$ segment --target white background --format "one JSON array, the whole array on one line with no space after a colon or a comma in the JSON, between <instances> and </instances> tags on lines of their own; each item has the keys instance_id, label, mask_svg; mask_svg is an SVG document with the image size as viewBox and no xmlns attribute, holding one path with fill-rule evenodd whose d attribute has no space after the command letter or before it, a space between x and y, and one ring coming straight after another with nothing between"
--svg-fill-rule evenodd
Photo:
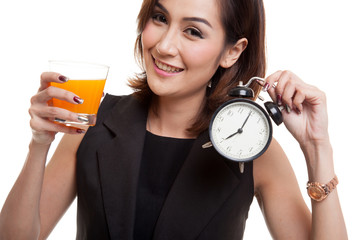
<instances>
[{"instance_id":1,"label":"white background","mask_svg":"<svg viewBox=\"0 0 360 240\"><path fill-rule=\"evenodd\" d=\"M136 32L136 18L142 0L121 1L109 0L96 1L92 0L13 0L0 2L0 71L1 83L0 106L0 206L2 206L10 189L22 167L31 135L28 111L30 97L38 90L40 72L47 70L47 59L58 59L81 60L111 65L110 71L105 91L114 94L122 94L131 92L124 83L139 69L133 59L133 49ZM329 126L334 152L336 172L340 181L338 188L350 239L360 239L360 229L358 225L358 217L360 213L358 184L359 178L360 121L359 106L359 79L358 68L360 51L359 42L360 7L357 0L265 0L267 19L268 75L279 69L290 69L305 81L318 87L327 93L328 100ZM305 189L307 176L304 159L296 143L284 127L275 127L274 136L283 146L294 168L305 200L310 205ZM250 211L244 239L271 239L255 199ZM76 204L74 203L55 229L49 239L74 239L76 230Z\"/></svg>"}]
</instances>

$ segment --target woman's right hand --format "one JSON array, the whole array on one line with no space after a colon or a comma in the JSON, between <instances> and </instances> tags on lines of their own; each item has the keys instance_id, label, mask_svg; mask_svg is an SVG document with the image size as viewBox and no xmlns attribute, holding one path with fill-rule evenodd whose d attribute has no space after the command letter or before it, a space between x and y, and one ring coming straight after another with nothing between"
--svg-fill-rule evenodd
<instances>
[{"instance_id":1,"label":"woman's right hand","mask_svg":"<svg viewBox=\"0 0 360 240\"><path fill-rule=\"evenodd\" d=\"M52 72L44 72L41 76L41 85L36 95L31 98L31 105L29 109L29 113L31 117L30 124L33 134L33 141L42 144L51 144L54 139L57 132L61 132L71 134L81 134L85 132L85 130L54 122L54 119L57 118L71 121L80 122L78 119L78 114L64 109L51 106L49 106L48 101L55 98L75 104L81 104L82 100L81 98L73 93L56 87L50 86L50 82L65 83L68 79L64 76L58 73Z\"/></svg>"}]
</instances>

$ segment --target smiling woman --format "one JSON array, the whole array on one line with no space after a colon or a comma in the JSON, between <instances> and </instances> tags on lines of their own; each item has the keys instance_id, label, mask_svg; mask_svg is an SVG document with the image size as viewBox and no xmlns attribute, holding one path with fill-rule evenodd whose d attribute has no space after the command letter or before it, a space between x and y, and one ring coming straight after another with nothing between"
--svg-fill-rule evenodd
<instances>
[{"instance_id":1,"label":"smiling woman","mask_svg":"<svg viewBox=\"0 0 360 240\"><path fill-rule=\"evenodd\" d=\"M159 97L180 98L190 104L196 104L194 110L198 108L201 103L204 96L207 84L216 71L223 58L225 59L224 53L225 38L216 6L216 1L198 2L188 10L184 7L182 11L177 8L178 1L169 1L162 4L156 2L152 19L148 21L141 35L144 66L147 77L145 81L153 92ZM163 66L169 67L174 66L182 71L170 74L166 71L160 69L154 62L161 62ZM206 6L200 10L196 4ZM202 16L201 18L192 16ZM202 18L202 22L197 20Z\"/></svg>"},{"instance_id":2,"label":"smiling woman","mask_svg":"<svg viewBox=\"0 0 360 240\"><path fill-rule=\"evenodd\" d=\"M208 130L210 118L220 104L229 99L227 92L241 81L245 83L253 76L265 77L266 62L265 53L265 21L263 1L257 0L144 0L139 13L135 54L143 71L128 82L134 92L124 96L106 95L101 105L96 125L88 129L85 135L70 126L60 126L51 122L52 117L64 119L76 113L60 111L47 104L46 98L73 99L75 94L47 88L50 82L60 83L66 77L58 73L45 73L41 75L41 88L32 98L30 109L33 134L25 164L6 201L0 215L0 239L43 239L48 236L73 200L77 197L77 239L243 239L245 225L254 196L258 201L270 233L274 239L323 239L346 239L346 230L336 188L322 196L322 201L311 200L312 214L308 209L303 198L290 163L284 152L293 151L287 143L284 151L274 138L265 154L251 162L245 163L245 172L240 172L238 163L226 159L213 148L201 148L209 139ZM329 183L335 176L332 148L329 139L325 93L306 83L290 71L278 71L265 78L265 86L277 86L273 88L264 87L272 100L291 109L290 113L284 113L284 121L288 136L292 135L298 152L304 156L307 168L301 173L310 179L309 187ZM47 165L46 160L53 137L60 130L65 134ZM248 119L251 115L247 108L242 110ZM120 66L128 66L128 55ZM260 219L256 218L252 223L258 228ZM261 88L254 85L253 89L257 95ZM337 174L341 183L343 178L337 169ZM108 88L113 93L117 91L114 87ZM302 169L296 165L297 174ZM257 238L248 234L249 239Z\"/></svg>"},{"instance_id":3,"label":"smiling woman","mask_svg":"<svg viewBox=\"0 0 360 240\"><path fill-rule=\"evenodd\" d=\"M265 43L264 12L262 4L253 6L249 1L239 4L233 4L229 1L195 1L190 8L185 5L178 6L180 2L174 1L156 2L144 1L142 9L153 9L149 6L154 5L153 13L140 11L138 29L139 33L136 46L137 56L144 70L144 74L138 78L130 81L130 86L137 90L136 94L140 99L147 101L153 96L152 91L157 95L168 94L187 94L199 94L191 96L195 102L191 103L190 97L181 99L188 104L202 105L202 110L197 115L197 119L188 130L188 134L198 134L207 128L212 114L219 105L228 99L227 92L241 81L246 82L253 76L265 76ZM206 98L206 103L201 103L206 90L205 86L210 84L213 86L214 93ZM247 21L249 13L256 16L257 21L251 22ZM253 85L255 91L259 90L259 86ZM145 21L150 14L152 21ZM168 73L172 68L179 71ZM255 34L253 28L260 29ZM237 22L238 20L242 24L232 24ZM242 56L242 52L247 48L246 52ZM229 68L234 64L234 68ZM155 105L151 108L156 109Z\"/></svg>"}]
</instances>

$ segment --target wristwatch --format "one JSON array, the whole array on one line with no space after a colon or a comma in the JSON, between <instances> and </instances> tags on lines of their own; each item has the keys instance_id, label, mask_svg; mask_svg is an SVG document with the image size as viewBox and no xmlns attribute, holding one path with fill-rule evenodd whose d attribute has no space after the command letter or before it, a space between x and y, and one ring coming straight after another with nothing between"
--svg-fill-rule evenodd
<instances>
[{"instance_id":1,"label":"wristwatch","mask_svg":"<svg viewBox=\"0 0 360 240\"><path fill-rule=\"evenodd\" d=\"M335 189L335 188L338 183L338 179L336 175L330 182L326 184L322 184L317 182L308 182L307 185L307 191L310 198L316 201L321 201L325 199L330 193L331 191Z\"/></svg>"}]
</instances>

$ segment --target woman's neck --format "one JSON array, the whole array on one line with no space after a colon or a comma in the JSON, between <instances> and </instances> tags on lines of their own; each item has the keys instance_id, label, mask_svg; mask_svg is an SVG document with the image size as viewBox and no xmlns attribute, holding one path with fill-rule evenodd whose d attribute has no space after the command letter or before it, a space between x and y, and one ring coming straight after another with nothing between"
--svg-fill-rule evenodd
<instances>
[{"instance_id":1,"label":"woman's neck","mask_svg":"<svg viewBox=\"0 0 360 240\"><path fill-rule=\"evenodd\" d=\"M189 99L185 98L177 99L162 97L155 97L150 107L148 116L147 125L147 130L157 135L169 137L182 138L192 138L197 137L190 134L187 130L193 123L202 105L203 98L201 99L195 99L193 98Z\"/></svg>"}]
</instances>

